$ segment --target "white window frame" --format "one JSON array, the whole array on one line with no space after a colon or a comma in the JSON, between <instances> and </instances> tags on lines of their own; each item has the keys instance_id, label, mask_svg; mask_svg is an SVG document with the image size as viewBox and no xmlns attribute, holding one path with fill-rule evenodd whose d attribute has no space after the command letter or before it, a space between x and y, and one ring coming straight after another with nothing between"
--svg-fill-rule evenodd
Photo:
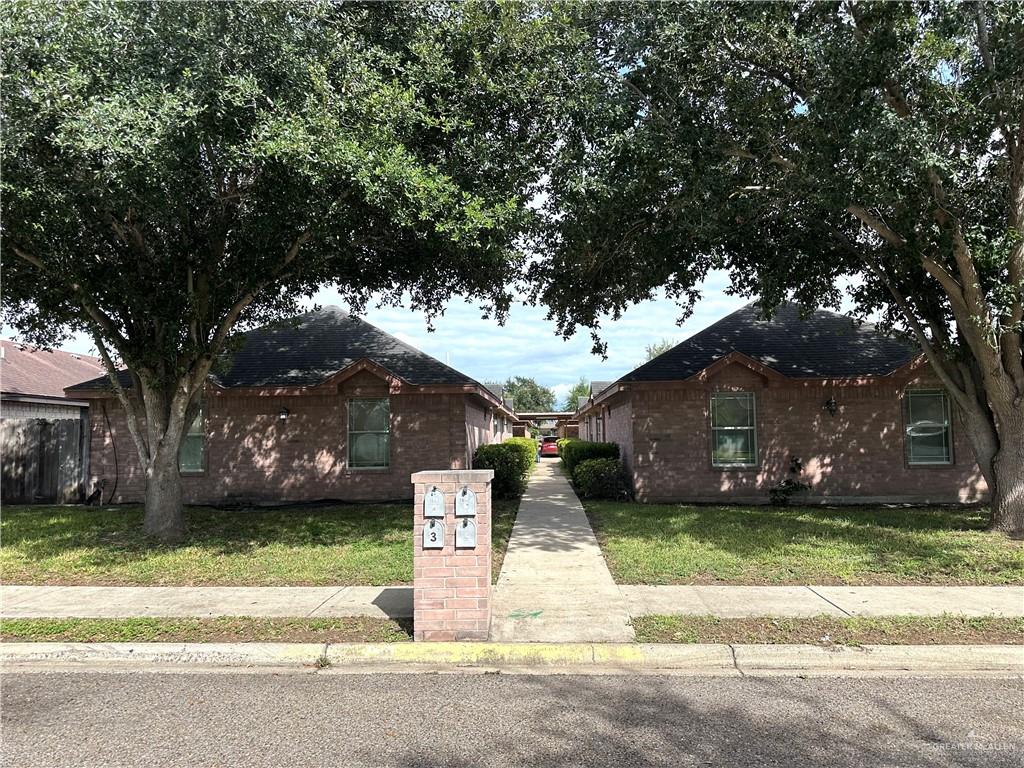
<instances>
[{"instance_id":1,"label":"white window frame","mask_svg":"<svg viewBox=\"0 0 1024 768\"><path fill-rule=\"evenodd\" d=\"M352 397L347 400L346 407L346 469L357 471L378 471L390 469L391 445L391 422L390 397ZM387 451L384 465L377 465L353 466L351 453L354 441L353 436L363 434L387 434ZM376 430L352 430L352 403L357 401L383 401L387 403L388 418L386 431Z\"/></svg>"},{"instance_id":2,"label":"white window frame","mask_svg":"<svg viewBox=\"0 0 1024 768\"><path fill-rule=\"evenodd\" d=\"M722 391L711 393L709 403L709 423L711 463L714 468L755 468L759 466L759 456L757 426L758 422L757 399L754 392L746 391ZM716 460L716 453L718 442L715 434L720 431L750 431L752 438L751 442L753 462L724 462ZM717 398L728 399L749 399L751 406L752 425L740 427L726 426L716 426L716 402Z\"/></svg>"},{"instance_id":3,"label":"white window frame","mask_svg":"<svg viewBox=\"0 0 1024 768\"><path fill-rule=\"evenodd\" d=\"M196 417L186 429L179 448L178 463L179 474L192 475L205 473L207 465L207 435L206 437L204 407L201 403ZM183 467L181 456L186 440L198 438L201 446L199 467L195 468L189 467Z\"/></svg>"},{"instance_id":4,"label":"white window frame","mask_svg":"<svg viewBox=\"0 0 1024 768\"><path fill-rule=\"evenodd\" d=\"M949 466L954 463L951 404L948 395L945 390L933 388L907 388L904 392L904 452L908 466ZM940 426L944 428L947 458L940 460L928 460L914 459L912 449L913 441L910 431L915 422L911 422L911 399L922 396L931 397L938 396L942 398L944 413L944 423Z\"/></svg>"}]
</instances>

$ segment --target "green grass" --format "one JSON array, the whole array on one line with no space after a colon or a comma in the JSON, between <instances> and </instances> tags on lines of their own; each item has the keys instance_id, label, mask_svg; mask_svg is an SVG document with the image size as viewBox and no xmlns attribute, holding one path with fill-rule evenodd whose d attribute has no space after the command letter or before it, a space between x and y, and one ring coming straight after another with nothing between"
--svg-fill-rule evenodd
<instances>
[{"instance_id":1,"label":"green grass","mask_svg":"<svg viewBox=\"0 0 1024 768\"><path fill-rule=\"evenodd\" d=\"M388 585L412 583L412 504L400 505L339 505L318 507L304 506L234 510L192 507L187 510L189 534L179 546L159 546L142 537L142 508L135 506L106 508L25 506L5 506L0 521L0 580L7 584L124 585ZM499 568L518 503L499 501L494 502L494 560Z\"/></svg>"},{"instance_id":2,"label":"green grass","mask_svg":"<svg viewBox=\"0 0 1024 768\"><path fill-rule=\"evenodd\" d=\"M411 621L364 617L343 617L326 619L290 618L219 617L213 618L38 619L8 619L0 623L0 641L7 642L309 642L403 642L411 639Z\"/></svg>"},{"instance_id":3,"label":"green grass","mask_svg":"<svg viewBox=\"0 0 1024 768\"><path fill-rule=\"evenodd\" d=\"M985 510L952 508L706 507L605 502L587 502L587 510L614 578L620 584L1024 584L1024 543L985 531Z\"/></svg>"},{"instance_id":4,"label":"green grass","mask_svg":"<svg viewBox=\"0 0 1024 768\"><path fill-rule=\"evenodd\" d=\"M768 617L725 619L709 616L678 616L653 615L633 618L637 642L662 643L703 643L770 644L805 643L822 645L907 644L1024 644L1024 618L939 616L933 617L900 616L880 617L840 617L824 616L800 618L776 618Z\"/></svg>"}]
</instances>

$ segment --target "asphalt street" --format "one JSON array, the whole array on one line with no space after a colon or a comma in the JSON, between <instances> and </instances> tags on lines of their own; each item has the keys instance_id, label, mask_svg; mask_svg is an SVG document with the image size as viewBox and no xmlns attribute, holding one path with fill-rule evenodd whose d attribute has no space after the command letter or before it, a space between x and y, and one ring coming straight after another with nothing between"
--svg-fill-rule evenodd
<instances>
[{"instance_id":1,"label":"asphalt street","mask_svg":"<svg viewBox=\"0 0 1024 768\"><path fill-rule=\"evenodd\" d=\"M835 678L707 678L647 676L353 675L329 671L315 674L229 673L8 673L2 679L3 765L8 766L190 766L400 766L406 768L492 766L808 766L1021 766L1024 753L1024 688L1020 679Z\"/></svg>"}]
</instances>

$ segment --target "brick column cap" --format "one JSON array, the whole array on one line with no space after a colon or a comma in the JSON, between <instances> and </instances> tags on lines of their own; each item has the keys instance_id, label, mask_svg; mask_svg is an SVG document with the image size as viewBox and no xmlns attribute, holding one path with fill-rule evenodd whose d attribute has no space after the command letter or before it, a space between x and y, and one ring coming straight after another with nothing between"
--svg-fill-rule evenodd
<instances>
[{"instance_id":1,"label":"brick column cap","mask_svg":"<svg viewBox=\"0 0 1024 768\"><path fill-rule=\"evenodd\" d=\"M486 483L492 481L494 476L494 470L432 470L413 473L411 477L412 482L421 484L436 483L462 483L466 484L477 483Z\"/></svg>"}]
</instances>

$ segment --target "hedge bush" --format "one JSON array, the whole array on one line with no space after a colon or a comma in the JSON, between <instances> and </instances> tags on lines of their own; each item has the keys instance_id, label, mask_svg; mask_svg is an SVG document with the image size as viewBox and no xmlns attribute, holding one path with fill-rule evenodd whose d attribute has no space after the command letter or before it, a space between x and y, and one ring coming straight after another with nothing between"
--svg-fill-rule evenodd
<instances>
[{"instance_id":1,"label":"hedge bush","mask_svg":"<svg viewBox=\"0 0 1024 768\"><path fill-rule=\"evenodd\" d=\"M576 478L575 473L576 468L581 462L593 459L619 459L619 447L616 443L604 442L593 442L576 439L569 439L559 446L561 460L567 473L575 482Z\"/></svg>"},{"instance_id":2,"label":"hedge bush","mask_svg":"<svg viewBox=\"0 0 1024 768\"><path fill-rule=\"evenodd\" d=\"M537 441L531 438L523 437L514 437L505 440L503 444L513 445L523 452L524 458L529 472L529 467L535 463L538 450L538 445Z\"/></svg>"},{"instance_id":3,"label":"hedge bush","mask_svg":"<svg viewBox=\"0 0 1024 768\"><path fill-rule=\"evenodd\" d=\"M623 463L617 459L609 458L586 459L576 466L575 477L576 490L582 498L619 500L629 497L629 485Z\"/></svg>"},{"instance_id":4,"label":"hedge bush","mask_svg":"<svg viewBox=\"0 0 1024 768\"><path fill-rule=\"evenodd\" d=\"M503 443L489 444L478 447L474 455L473 469L490 469L494 471L494 478L492 484L492 494L498 498L515 498L521 495L525 489L530 470L535 461L535 453L531 450L528 457L523 445L513 444L511 440Z\"/></svg>"}]
</instances>

